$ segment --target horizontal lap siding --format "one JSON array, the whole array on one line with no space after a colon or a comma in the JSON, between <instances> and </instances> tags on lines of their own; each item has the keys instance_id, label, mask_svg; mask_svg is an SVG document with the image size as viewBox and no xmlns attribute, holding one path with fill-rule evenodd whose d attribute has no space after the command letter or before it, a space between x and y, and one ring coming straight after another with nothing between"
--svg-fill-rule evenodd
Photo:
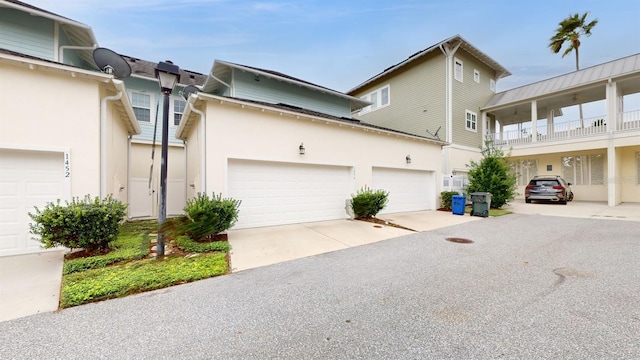
<instances>
[{"instance_id":1,"label":"horizontal lap siding","mask_svg":"<svg viewBox=\"0 0 640 360\"><path fill-rule=\"evenodd\" d=\"M437 135L442 139L446 139L445 126L445 61L441 53L426 55L425 60L419 60L394 73L390 76L384 77L362 90L352 95L360 97L388 84L390 88L390 105L356 117L362 121L391 129L407 132L420 136L430 136L427 130L434 135L439 126L441 128Z\"/></svg>"},{"instance_id":2,"label":"horizontal lap siding","mask_svg":"<svg viewBox=\"0 0 640 360\"><path fill-rule=\"evenodd\" d=\"M13 51L49 60L54 60L54 22L50 20L29 15L12 9L3 8L0 12L0 48L4 48Z\"/></svg>"}]
</instances>

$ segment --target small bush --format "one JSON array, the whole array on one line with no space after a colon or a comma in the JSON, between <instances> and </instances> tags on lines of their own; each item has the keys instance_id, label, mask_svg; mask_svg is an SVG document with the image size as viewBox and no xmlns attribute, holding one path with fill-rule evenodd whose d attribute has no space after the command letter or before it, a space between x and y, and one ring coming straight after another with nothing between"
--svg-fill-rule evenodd
<instances>
[{"instance_id":1,"label":"small bush","mask_svg":"<svg viewBox=\"0 0 640 360\"><path fill-rule=\"evenodd\" d=\"M59 200L55 204L50 202L41 210L36 207L34 213L28 214L35 223L30 224L31 233L40 236L40 240L45 248L60 246L71 248L81 248L89 250L96 250L107 249L110 242L117 238L120 222L125 218L127 205L109 196L103 199L96 197L93 201L88 194L84 199L74 198L71 203L66 202L66 206L61 206Z\"/></svg>"},{"instance_id":2,"label":"small bush","mask_svg":"<svg viewBox=\"0 0 640 360\"><path fill-rule=\"evenodd\" d=\"M365 186L354 195L352 195L351 202L351 206L356 217L374 217L387 205L389 193L383 190L373 190Z\"/></svg>"},{"instance_id":3,"label":"small bush","mask_svg":"<svg viewBox=\"0 0 640 360\"><path fill-rule=\"evenodd\" d=\"M217 241L201 243L193 240L189 237L184 235L176 237L175 244L182 250L188 252L197 253L210 252L215 251L226 252L230 251L231 247L227 241Z\"/></svg>"},{"instance_id":4,"label":"small bush","mask_svg":"<svg viewBox=\"0 0 640 360\"><path fill-rule=\"evenodd\" d=\"M137 236L121 236L109 245L116 250L107 254L69 260L64 262L63 274L70 274L91 269L102 268L123 261L141 259L149 254L149 237L147 233Z\"/></svg>"},{"instance_id":5,"label":"small bush","mask_svg":"<svg viewBox=\"0 0 640 360\"><path fill-rule=\"evenodd\" d=\"M459 195L458 192L452 191L442 191L441 194L440 204L440 208L450 210L452 209L452 197L456 195Z\"/></svg>"},{"instance_id":6,"label":"small bush","mask_svg":"<svg viewBox=\"0 0 640 360\"><path fill-rule=\"evenodd\" d=\"M183 226L184 231L193 239L200 239L224 232L233 226L237 221L241 201L228 198L222 198L222 194L215 195L211 198L206 194L199 193L195 198L188 200L184 210L188 219Z\"/></svg>"}]
</instances>

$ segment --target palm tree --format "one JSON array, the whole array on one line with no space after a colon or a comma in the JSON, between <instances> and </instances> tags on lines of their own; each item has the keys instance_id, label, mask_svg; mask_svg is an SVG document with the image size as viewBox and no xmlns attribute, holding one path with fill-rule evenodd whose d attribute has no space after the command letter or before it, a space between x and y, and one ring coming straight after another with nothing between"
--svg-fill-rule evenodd
<instances>
[{"instance_id":1,"label":"palm tree","mask_svg":"<svg viewBox=\"0 0 640 360\"><path fill-rule=\"evenodd\" d=\"M579 70L579 48L581 44L580 38L583 34L586 38L591 35L591 31L599 21L596 19L588 23L586 19L590 12L585 12L581 17L578 13L571 15L560 22L555 34L550 39L549 47L555 55L560 52L565 42L570 43L562 55L563 58L575 50L575 59L576 71ZM583 116L582 105L579 104L580 118L583 122Z\"/></svg>"}]
</instances>

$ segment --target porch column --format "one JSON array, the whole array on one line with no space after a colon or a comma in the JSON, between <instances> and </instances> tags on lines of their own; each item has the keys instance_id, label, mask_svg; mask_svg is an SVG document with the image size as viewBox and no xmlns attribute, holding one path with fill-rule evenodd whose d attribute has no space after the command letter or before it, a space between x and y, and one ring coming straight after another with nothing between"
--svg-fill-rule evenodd
<instances>
[{"instance_id":1,"label":"porch column","mask_svg":"<svg viewBox=\"0 0 640 360\"><path fill-rule=\"evenodd\" d=\"M537 101L535 100L531 102L531 126L532 138L532 142L537 142L537 117L538 119L537 110Z\"/></svg>"},{"instance_id":2,"label":"porch column","mask_svg":"<svg viewBox=\"0 0 640 360\"><path fill-rule=\"evenodd\" d=\"M553 126L554 128L554 110L553 109L549 110L548 109L547 118L547 131L546 136L551 138L554 132Z\"/></svg>"},{"instance_id":3,"label":"porch column","mask_svg":"<svg viewBox=\"0 0 640 360\"><path fill-rule=\"evenodd\" d=\"M612 133L618 129L618 115L620 110L619 103L617 87L617 83L609 79L606 89L606 124L608 132Z\"/></svg>"},{"instance_id":4,"label":"porch column","mask_svg":"<svg viewBox=\"0 0 640 360\"><path fill-rule=\"evenodd\" d=\"M618 192L619 190L617 184L620 174L618 173L619 167L618 163L617 150L614 144L613 133L618 129L618 106L617 83L609 79L606 89L606 124L609 135L607 154L607 166L608 206L616 206L618 202Z\"/></svg>"}]
</instances>

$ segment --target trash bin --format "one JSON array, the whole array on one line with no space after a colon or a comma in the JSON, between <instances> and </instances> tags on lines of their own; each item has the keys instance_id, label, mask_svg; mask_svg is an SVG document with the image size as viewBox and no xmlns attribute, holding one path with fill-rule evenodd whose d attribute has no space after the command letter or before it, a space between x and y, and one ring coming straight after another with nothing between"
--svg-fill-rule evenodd
<instances>
[{"instance_id":1,"label":"trash bin","mask_svg":"<svg viewBox=\"0 0 640 360\"><path fill-rule=\"evenodd\" d=\"M454 195L452 198L452 213L455 215L464 215L465 211L466 199L466 197L462 195Z\"/></svg>"},{"instance_id":2,"label":"trash bin","mask_svg":"<svg viewBox=\"0 0 640 360\"><path fill-rule=\"evenodd\" d=\"M489 216L489 212L491 200L491 193L485 192L475 192L470 194L471 199L472 203L472 209L469 216L474 216L487 217Z\"/></svg>"}]
</instances>

